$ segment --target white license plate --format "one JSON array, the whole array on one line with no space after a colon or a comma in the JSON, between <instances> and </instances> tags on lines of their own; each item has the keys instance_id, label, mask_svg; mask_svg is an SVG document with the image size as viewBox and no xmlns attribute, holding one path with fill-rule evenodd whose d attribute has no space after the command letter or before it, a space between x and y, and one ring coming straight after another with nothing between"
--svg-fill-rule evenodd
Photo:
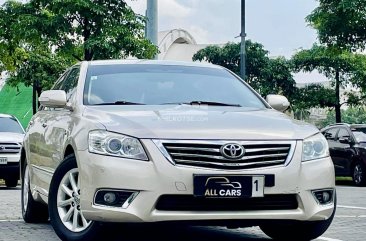
<instances>
[{"instance_id":1,"label":"white license plate","mask_svg":"<svg viewBox=\"0 0 366 241\"><path fill-rule=\"evenodd\" d=\"M196 197L217 198L240 198L263 197L264 195L264 185L265 177L261 176L225 175L194 175L194 194Z\"/></svg>"},{"instance_id":2,"label":"white license plate","mask_svg":"<svg viewBox=\"0 0 366 241\"><path fill-rule=\"evenodd\" d=\"M7 158L5 157L0 157L0 165L6 165L7 163Z\"/></svg>"}]
</instances>

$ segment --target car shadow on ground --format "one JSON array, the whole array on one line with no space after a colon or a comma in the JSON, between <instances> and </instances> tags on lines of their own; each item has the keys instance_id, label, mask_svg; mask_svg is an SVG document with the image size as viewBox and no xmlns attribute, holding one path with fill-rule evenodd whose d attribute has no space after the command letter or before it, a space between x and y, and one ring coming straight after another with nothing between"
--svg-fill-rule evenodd
<instances>
[{"instance_id":1,"label":"car shadow on ground","mask_svg":"<svg viewBox=\"0 0 366 241\"><path fill-rule=\"evenodd\" d=\"M248 229L238 229L230 230L225 228L211 227L192 227L188 226L160 225L120 225L116 224L105 228L103 234L109 233L107 240L114 241L147 241L145 240L154 241L168 240L183 241L201 241L205 240L216 241L235 241L254 240L258 241L271 240L268 238L262 238L266 236L259 236Z\"/></svg>"},{"instance_id":2,"label":"car shadow on ground","mask_svg":"<svg viewBox=\"0 0 366 241\"><path fill-rule=\"evenodd\" d=\"M11 190L17 191L21 189L20 186L18 186L14 188L9 188L5 186L0 186L0 192L2 190L13 191Z\"/></svg>"},{"instance_id":3,"label":"car shadow on ground","mask_svg":"<svg viewBox=\"0 0 366 241\"><path fill-rule=\"evenodd\" d=\"M337 180L336 183L337 186L352 186L356 187L353 182L352 180Z\"/></svg>"}]
</instances>

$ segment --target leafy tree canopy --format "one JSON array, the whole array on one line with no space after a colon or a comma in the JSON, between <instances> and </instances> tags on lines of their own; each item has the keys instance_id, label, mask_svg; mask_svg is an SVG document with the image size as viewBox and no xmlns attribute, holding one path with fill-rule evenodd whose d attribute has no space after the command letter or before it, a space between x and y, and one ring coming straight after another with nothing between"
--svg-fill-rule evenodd
<instances>
[{"instance_id":1,"label":"leafy tree canopy","mask_svg":"<svg viewBox=\"0 0 366 241\"><path fill-rule=\"evenodd\" d=\"M366 76L365 66L366 68L366 56L352 53L347 50L343 50L336 47L329 47L315 44L310 50L302 50L293 56L292 60L295 70L309 72L316 70L323 74L328 78L333 81L335 98L330 98L326 105L330 106L331 102L329 101L334 101L332 106L335 108L337 122L341 122L341 106L345 103L341 103L340 88L350 86L360 88L364 88ZM353 104L355 99L353 98Z\"/></svg>"},{"instance_id":2,"label":"leafy tree canopy","mask_svg":"<svg viewBox=\"0 0 366 241\"><path fill-rule=\"evenodd\" d=\"M328 45L351 49L364 49L366 42L366 33L365 29L366 23L366 0L319 0L319 6L307 17L307 21L318 31L318 36L321 42Z\"/></svg>"},{"instance_id":3,"label":"leafy tree canopy","mask_svg":"<svg viewBox=\"0 0 366 241\"><path fill-rule=\"evenodd\" d=\"M268 55L268 51L264 49L263 45L247 40L246 43L246 53L247 57L246 66L246 82L250 84L254 88L263 96L270 94L282 94L291 99L291 98L295 92L295 83L290 70L290 63L284 58L269 59ZM193 61L205 61L225 67L237 74L240 74L240 43L228 43L222 47L216 46L209 46L197 52L193 57Z\"/></svg>"}]
</instances>

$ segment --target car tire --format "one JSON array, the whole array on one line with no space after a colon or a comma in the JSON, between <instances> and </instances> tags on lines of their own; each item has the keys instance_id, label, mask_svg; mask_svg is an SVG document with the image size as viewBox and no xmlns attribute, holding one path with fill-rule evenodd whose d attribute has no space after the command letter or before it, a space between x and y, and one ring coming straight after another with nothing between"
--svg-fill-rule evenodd
<instances>
[{"instance_id":1,"label":"car tire","mask_svg":"<svg viewBox=\"0 0 366 241\"><path fill-rule=\"evenodd\" d=\"M60 239L65 241L98 240L100 229L100 223L93 221L87 221L82 214L80 207L80 193L78 177L79 172L77 165L75 155L68 155L63 161L56 170L54 174L50 185L49 200L49 208L50 220L53 228Z\"/></svg>"},{"instance_id":2,"label":"car tire","mask_svg":"<svg viewBox=\"0 0 366 241\"><path fill-rule=\"evenodd\" d=\"M332 214L329 219L320 221L297 221L293 223L281 224L276 224L276 223L265 225L261 225L260 228L266 235L270 237L274 240L289 241L309 241L317 238L321 236L328 229L332 222L335 215L336 209L337 200L335 195L334 209Z\"/></svg>"},{"instance_id":3,"label":"car tire","mask_svg":"<svg viewBox=\"0 0 366 241\"><path fill-rule=\"evenodd\" d=\"M352 171L352 177L354 185L359 186L366 186L366 168L364 164L362 162L358 161L354 164Z\"/></svg>"},{"instance_id":4,"label":"car tire","mask_svg":"<svg viewBox=\"0 0 366 241\"><path fill-rule=\"evenodd\" d=\"M5 179L5 183L6 187L11 188L13 188L17 186L18 184L18 179L16 178L17 179L13 178L7 178L9 179Z\"/></svg>"},{"instance_id":5,"label":"car tire","mask_svg":"<svg viewBox=\"0 0 366 241\"><path fill-rule=\"evenodd\" d=\"M26 163L22 174L21 191L21 202L22 214L23 218L26 223L42 223L47 222L49 217L48 214L48 208L45 204L35 201L30 190L30 176L29 169L27 164Z\"/></svg>"}]
</instances>

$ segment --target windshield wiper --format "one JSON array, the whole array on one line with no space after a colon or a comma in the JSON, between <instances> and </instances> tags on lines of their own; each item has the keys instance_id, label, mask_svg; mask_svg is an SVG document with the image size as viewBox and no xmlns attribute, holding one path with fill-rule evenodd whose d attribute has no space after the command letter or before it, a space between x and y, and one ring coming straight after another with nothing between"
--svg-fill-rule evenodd
<instances>
[{"instance_id":1,"label":"windshield wiper","mask_svg":"<svg viewBox=\"0 0 366 241\"><path fill-rule=\"evenodd\" d=\"M161 105L202 105L219 106L228 106L237 107L241 107L241 105L237 104L233 104L217 102L205 101L193 101L189 102L171 103L165 103Z\"/></svg>"},{"instance_id":2,"label":"windshield wiper","mask_svg":"<svg viewBox=\"0 0 366 241\"><path fill-rule=\"evenodd\" d=\"M95 104L96 105L144 105L146 104L140 103L131 102L125 101L117 101L115 102L110 102Z\"/></svg>"}]
</instances>

